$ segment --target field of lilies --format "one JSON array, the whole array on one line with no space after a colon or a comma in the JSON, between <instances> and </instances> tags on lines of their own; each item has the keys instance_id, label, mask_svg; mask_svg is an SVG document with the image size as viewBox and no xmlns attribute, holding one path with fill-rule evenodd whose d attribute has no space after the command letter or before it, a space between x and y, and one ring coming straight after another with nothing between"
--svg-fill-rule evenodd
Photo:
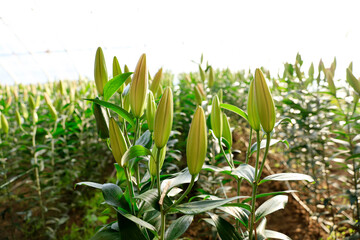
<instances>
[{"instance_id":1,"label":"field of lilies","mask_svg":"<svg viewBox=\"0 0 360 240\"><path fill-rule=\"evenodd\" d=\"M198 72L182 73L175 85L173 74L162 69L148 69L146 54L142 54L133 72L125 65L121 67L117 58L113 58L112 67L106 65L102 49L98 47L95 58L94 80L79 79L28 85L0 85L0 225L1 239L80 239L105 240L130 239L135 240L216 239L228 240L241 239L360 239L360 110L358 105L360 93L360 79L352 74L352 62L347 69L336 70L336 59L327 67L321 60L316 68L312 63L309 69L304 69L301 55L297 55L294 63L285 63L282 75L274 76L263 67L250 71L233 72L228 69L221 70L200 58ZM336 79L336 71L346 72L346 79Z\"/></svg>"}]
</instances>

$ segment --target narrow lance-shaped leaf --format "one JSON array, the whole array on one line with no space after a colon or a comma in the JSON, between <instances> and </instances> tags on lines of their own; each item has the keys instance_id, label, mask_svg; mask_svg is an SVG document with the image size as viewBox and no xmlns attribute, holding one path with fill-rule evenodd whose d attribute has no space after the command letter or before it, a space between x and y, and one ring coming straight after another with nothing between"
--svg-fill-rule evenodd
<instances>
[{"instance_id":1,"label":"narrow lance-shaped leaf","mask_svg":"<svg viewBox=\"0 0 360 240\"><path fill-rule=\"evenodd\" d=\"M108 81L104 87L104 100L107 101L111 98L111 97L125 82L127 78L131 76L132 72L130 72L126 73L120 74Z\"/></svg>"}]
</instances>

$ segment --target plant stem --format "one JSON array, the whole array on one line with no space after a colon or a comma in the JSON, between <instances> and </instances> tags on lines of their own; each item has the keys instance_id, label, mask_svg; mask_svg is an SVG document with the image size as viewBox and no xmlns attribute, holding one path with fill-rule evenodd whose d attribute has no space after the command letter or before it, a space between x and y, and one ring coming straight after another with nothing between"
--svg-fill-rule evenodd
<instances>
[{"instance_id":1,"label":"plant stem","mask_svg":"<svg viewBox=\"0 0 360 240\"><path fill-rule=\"evenodd\" d=\"M255 210L256 196L258 184L257 183L257 176L259 159L260 151L260 136L259 131L256 131L257 141L257 151L255 169L255 176L254 181L252 185L252 192L251 211L250 223L249 232L249 240L252 240L253 233L255 221Z\"/></svg>"},{"instance_id":2,"label":"plant stem","mask_svg":"<svg viewBox=\"0 0 360 240\"><path fill-rule=\"evenodd\" d=\"M182 200L188 195L192 188L193 187L196 176L192 175L191 180L189 184L187 189L186 190L181 196L180 198L175 201L172 205L165 210L165 212L169 211L172 208L176 206L181 203Z\"/></svg>"},{"instance_id":3,"label":"plant stem","mask_svg":"<svg viewBox=\"0 0 360 240\"><path fill-rule=\"evenodd\" d=\"M160 240L165 240L164 233L165 235L165 231L166 213L163 211L162 206L161 204L161 223L160 236Z\"/></svg>"},{"instance_id":4,"label":"plant stem","mask_svg":"<svg viewBox=\"0 0 360 240\"><path fill-rule=\"evenodd\" d=\"M218 139L221 151L225 157L225 158L231 169L235 168L234 167L234 165L232 161L230 161L232 160L228 158L224 150L222 145L221 138Z\"/></svg>"},{"instance_id":5,"label":"plant stem","mask_svg":"<svg viewBox=\"0 0 360 240\"><path fill-rule=\"evenodd\" d=\"M129 172L129 170L126 166L126 168L124 168L125 176L126 176L126 180L129 192L130 204L131 211L135 216L135 210L133 196L134 195L132 183L131 176Z\"/></svg>"},{"instance_id":6,"label":"plant stem","mask_svg":"<svg viewBox=\"0 0 360 240\"><path fill-rule=\"evenodd\" d=\"M267 133L266 136L266 146L265 151L261 165L258 175L257 180L257 184L260 180L261 176L264 166L265 162L268 152L270 144L271 137L270 133Z\"/></svg>"},{"instance_id":7,"label":"plant stem","mask_svg":"<svg viewBox=\"0 0 360 240\"><path fill-rule=\"evenodd\" d=\"M138 189L139 193L140 191L140 175L139 166L139 162L137 162L134 167L135 173L136 182ZM140 123L139 118L136 118L136 125L135 129L134 140L133 145L136 145L136 140L137 142L138 137L140 130L139 132Z\"/></svg>"}]
</instances>

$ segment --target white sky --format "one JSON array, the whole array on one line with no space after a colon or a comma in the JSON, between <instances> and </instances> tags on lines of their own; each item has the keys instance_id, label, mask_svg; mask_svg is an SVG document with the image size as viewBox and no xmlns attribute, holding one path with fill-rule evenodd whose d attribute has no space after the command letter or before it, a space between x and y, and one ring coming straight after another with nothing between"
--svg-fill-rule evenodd
<instances>
[{"instance_id":1,"label":"white sky","mask_svg":"<svg viewBox=\"0 0 360 240\"><path fill-rule=\"evenodd\" d=\"M284 62L294 62L296 54L300 52L304 61L305 73L313 60L316 68L321 57L328 68L335 55L337 59L337 78L344 77L347 65L353 60L355 76L360 77L360 20L359 15L360 1L322 1L318 0L306 1L277 0L247 1L187 1L145 1L116 1L64 0L60 1L12 0L0 0L0 83L28 82L43 82L56 79L77 79L79 75L93 79L93 73L95 53L98 46L103 47L109 73L112 73L112 57L116 55L122 67L125 63L133 70L141 53L146 52L150 71L153 75L161 66L175 73L197 71L197 65L190 60L199 61L201 53L205 53L203 58L216 68L224 68L229 67L232 71L263 66L270 70L273 75L281 71Z\"/></svg>"}]
</instances>

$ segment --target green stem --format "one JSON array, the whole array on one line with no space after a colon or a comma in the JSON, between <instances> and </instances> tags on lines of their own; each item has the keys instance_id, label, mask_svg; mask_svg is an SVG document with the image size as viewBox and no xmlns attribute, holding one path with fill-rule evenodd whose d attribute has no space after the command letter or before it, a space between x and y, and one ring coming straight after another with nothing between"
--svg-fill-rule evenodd
<instances>
[{"instance_id":1,"label":"green stem","mask_svg":"<svg viewBox=\"0 0 360 240\"><path fill-rule=\"evenodd\" d=\"M257 183L258 181L259 183L261 176L264 166L265 162L268 152L270 145L271 136L270 133L267 133L266 138L266 146L265 151L261 165L257 179Z\"/></svg>"},{"instance_id":2,"label":"green stem","mask_svg":"<svg viewBox=\"0 0 360 240\"><path fill-rule=\"evenodd\" d=\"M176 206L181 203L182 200L188 195L192 188L193 187L196 176L192 175L190 183L188 187L184 193L182 194L180 198L175 201L172 205L165 210L165 212L167 212L172 208Z\"/></svg>"},{"instance_id":3,"label":"green stem","mask_svg":"<svg viewBox=\"0 0 360 240\"><path fill-rule=\"evenodd\" d=\"M140 175L139 166L139 162L137 162L134 167L135 173L136 182L138 189L139 193L140 191ZM136 118L136 122L134 138L133 145L135 145L138 138L139 132L139 127L140 123L139 118Z\"/></svg>"},{"instance_id":4,"label":"green stem","mask_svg":"<svg viewBox=\"0 0 360 240\"><path fill-rule=\"evenodd\" d=\"M250 127L249 143L248 148L246 154L245 164L248 164L251 153L250 155L251 148L252 136L252 128Z\"/></svg>"},{"instance_id":5,"label":"green stem","mask_svg":"<svg viewBox=\"0 0 360 240\"><path fill-rule=\"evenodd\" d=\"M135 210L133 196L134 195L132 183L131 176L129 172L128 168L124 168L124 170L126 178L127 185L129 193L130 203L131 212L135 215Z\"/></svg>"},{"instance_id":6,"label":"green stem","mask_svg":"<svg viewBox=\"0 0 360 240\"><path fill-rule=\"evenodd\" d=\"M228 158L224 150L222 145L221 138L218 139L220 147L222 153L225 157L225 158L231 169L234 168L234 165L232 161L230 161L232 160Z\"/></svg>"},{"instance_id":7,"label":"green stem","mask_svg":"<svg viewBox=\"0 0 360 240\"><path fill-rule=\"evenodd\" d=\"M160 236L160 240L165 240L164 234L165 236L165 231L166 213L163 211L162 206L161 204L161 223Z\"/></svg>"},{"instance_id":8,"label":"green stem","mask_svg":"<svg viewBox=\"0 0 360 240\"><path fill-rule=\"evenodd\" d=\"M160 168L160 153L161 149L158 148L157 151L155 161L156 159L156 170L157 170L156 174L157 174L156 176L157 186L159 198L160 200L161 194L161 190L160 173L161 169Z\"/></svg>"},{"instance_id":9,"label":"green stem","mask_svg":"<svg viewBox=\"0 0 360 240\"><path fill-rule=\"evenodd\" d=\"M258 184L257 183L257 176L259 160L260 152L260 136L259 131L256 131L257 141L257 151L255 169L255 176L254 181L252 185L252 193L251 210L251 214L249 232L249 240L252 240L253 233L255 221L255 210L256 196Z\"/></svg>"}]
</instances>

